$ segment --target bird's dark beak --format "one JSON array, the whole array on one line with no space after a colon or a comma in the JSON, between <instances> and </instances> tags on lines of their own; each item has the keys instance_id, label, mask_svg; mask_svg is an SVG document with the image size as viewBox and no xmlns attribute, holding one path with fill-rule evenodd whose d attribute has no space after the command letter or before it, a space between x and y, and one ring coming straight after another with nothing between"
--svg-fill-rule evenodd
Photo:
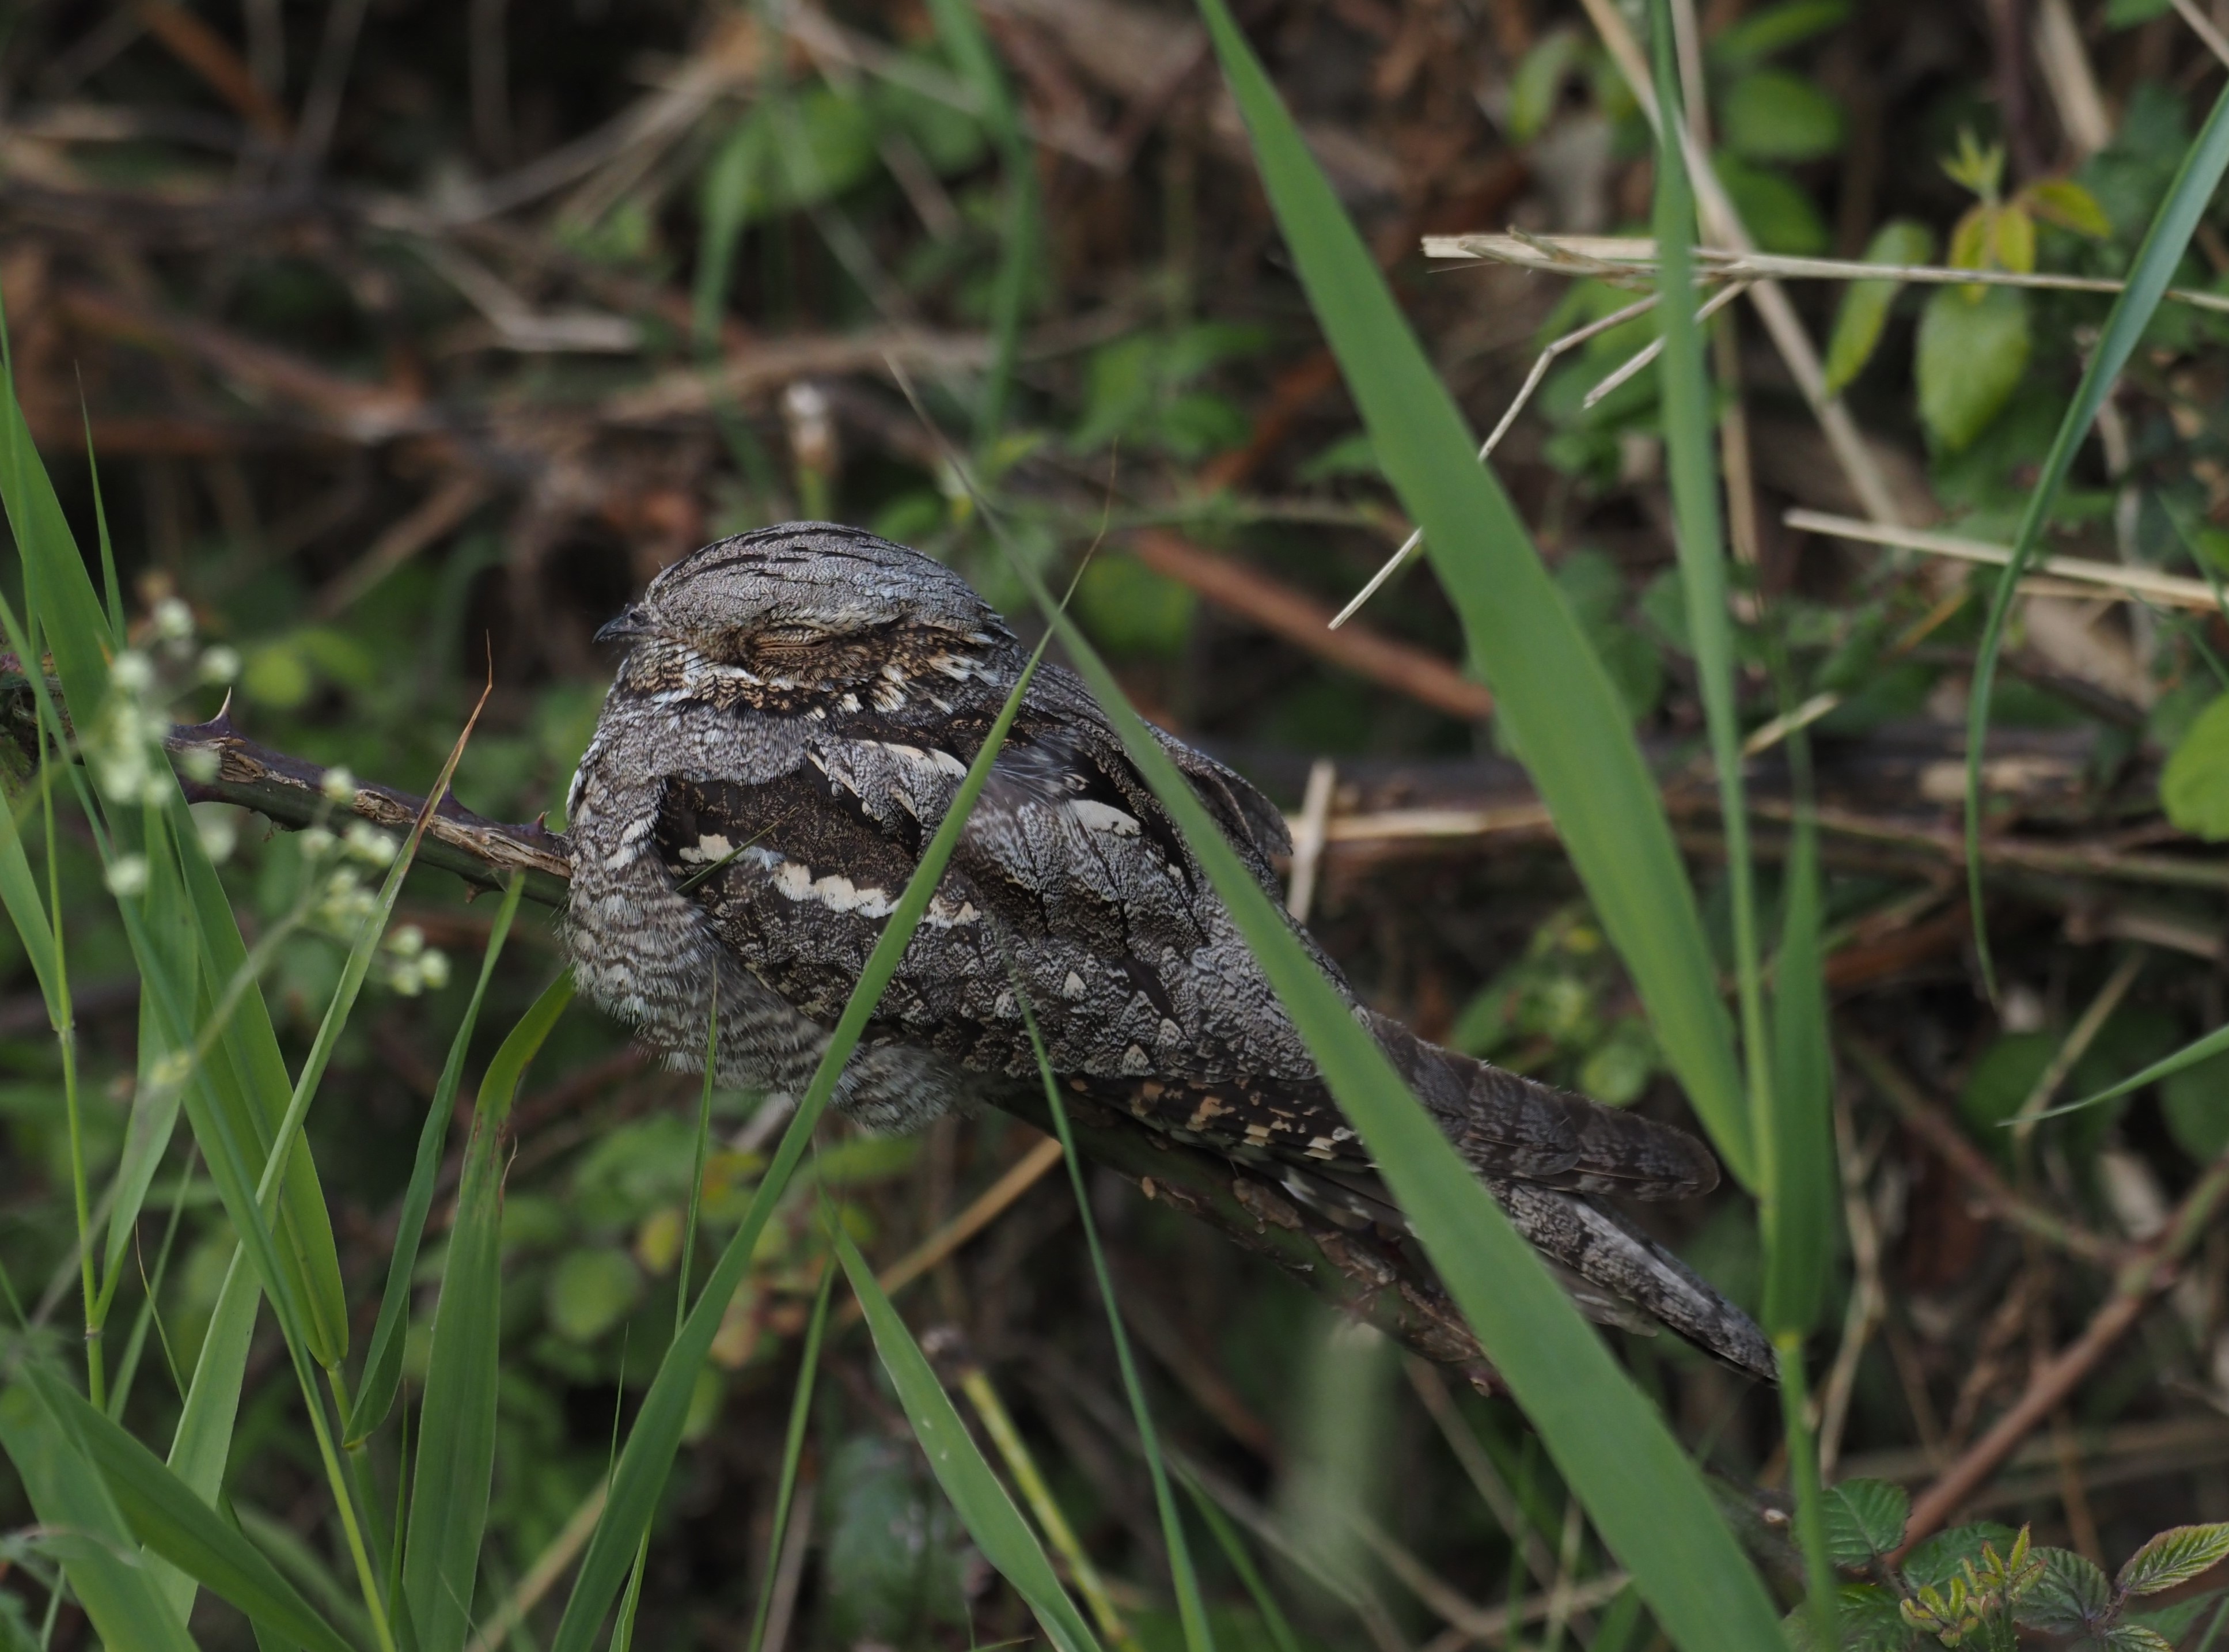
<instances>
[{"instance_id":1,"label":"bird's dark beak","mask_svg":"<svg viewBox=\"0 0 2229 1652\"><path fill-rule=\"evenodd\" d=\"M595 633L594 640L596 644L629 640L648 633L651 628L645 614L639 606L630 604Z\"/></svg>"}]
</instances>

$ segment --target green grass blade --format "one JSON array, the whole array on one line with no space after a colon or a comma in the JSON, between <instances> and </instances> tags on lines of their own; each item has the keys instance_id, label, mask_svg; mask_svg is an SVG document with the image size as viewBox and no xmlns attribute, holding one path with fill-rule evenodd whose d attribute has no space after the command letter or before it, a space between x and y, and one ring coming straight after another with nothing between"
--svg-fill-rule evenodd
<instances>
[{"instance_id":1,"label":"green grass blade","mask_svg":"<svg viewBox=\"0 0 2229 1652\"><path fill-rule=\"evenodd\" d=\"M2097 339L2074 396L2030 491L2009 557L1995 589L1974 669L1969 708L1965 787L1967 865L1974 934L1986 986L1994 999L1996 986L1983 906L1981 780L1996 668L2012 602L2077 453L2086 440L2103 402L2136 349L2229 166L2229 88L2224 88L2197 138L2185 151L2173 183L2161 203Z\"/></svg>"},{"instance_id":2,"label":"green grass blade","mask_svg":"<svg viewBox=\"0 0 2229 1652\"><path fill-rule=\"evenodd\" d=\"M109 1415L120 1420L127 1406L149 1331L155 1331L173 1383L173 1392L184 1398L188 1383L178 1366L160 1319L159 1304L191 1186L191 1170L197 1156L189 1154L179 1170L162 1239L157 1247L151 1275L142 1262L138 1269L145 1293L125 1353L110 1386L106 1408Z\"/></svg>"},{"instance_id":3,"label":"green grass blade","mask_svg":"<svg viewBox=\"0 0 2229 1652\"><path fill-rule=\"evenodd\" d=\"M1563 843L1647 1008L1659 1044L1734 1176L1751 1185L1757 1170L1739 1069L1703 926L1654 780L1641 755L1618 693L1539 559L1522 521L1493 475L1475 461L1476 443L1223 0L1198 2L1248 128L1267 192L1327 341L1339 361L1386 475L1424 537L1433 566L1463 622L1473 656L1497 698L1497 717L1551 811Z\"/></svg>"},{"instance_id":4,"label":"green grass blade","mask_svg":"<svg viewBox=\"0 0 2229 1652\"><path fill-rule=\"evenodd\" d=\"M837 1267L825 1266L800 1353L800 1369L785 1438L773 1524L767 1548L767 1560L745 1652L761 1652L780 1559L792 1513L817 1375L819 1360Z\"/></svg>"},{"instance_id":5,"label":"green grass blade","mask_svg":"<svg viewBox=\"0 0 2229 1652\"><path fill-rule=\"evenodd\" d=\"M106 693L110 645L109 621L93 588L74 539L35 445L13 389L12 346L8 339L4 310L0 313L0 502L15 537L23 572L26 601L50 652L67 703L88 717ZM35 665L36 655L26 655L26 667Z\"/></svg>"},{"instance_id":6,"label":"green grass blade","mask_svg":"<svg viewBox=\"0 0 2229 1652\"><path fill-rule=\"evenodd\" d=\"M203 1065L227 1077L211 1096L241 1141L254 1143L254 1163L264 1164L290 1107L292 1088L264 994L254 978L247 950L226 890L204 851L181 793L170 802L170 838L178 853L195 915L203 980L227 983L245 974L250 979L217 1046L222 1056ZM345 1354L347 1345L347 1303L327 1205L309 1146L297 1141L285 1160L274 1224L281 1263L295 1291L311 1354L318 1365L331 1368Z\"/></svg>"},{"instance_id":7,"label":"green grass blade","mask_svg":"<svg viewBox=\"0 0 2229 1652\"><path fill-rule=\"evenodd\" d=\"M33 871L12 808L0 806L0 904L15 927L47 1006L50 1021L59 1020L62 1012L61 960L37 879Z\"/></svg>"},{"instance_id":8,"label":"green grass blade","mask_svg":"<svg viewBox=\"0 0 2229 1652\"><path fill-rule=\"evenodd\" d=\"M471 1604L477 1578L494 1460L501 1308L501 1221L504 1128L518 1081L575 993L569 974L562 975L542 993L500 1047L480 1090L434 1325L403 1566L404 1595L421 1652L459 1652L471 1631Z\"/></svg>"},{"instance_id":9,"label":"green grass blade","mask_svg":"<svg viewBox=\"0 0 2229 1652\"><path fill-rule=\"evenodd\" d=\"M2031 1120L2052 1119L2077 1112L2119 1098L2188 1067L2229 1051L2229 1025L2225 1025L2180 1048L2120 1082L2094 1094L2028 1115ZM2007 1129L2020 1121L2007 1118L2003 1123Z\"/></svg>"},{"instance_id":10,"label":"green grass blade","mask_svg":"<svg viewBox=\"0 0 2229 1652\"><path fill-rule=\"evenodd\" d=\"M1821 933L1821 891L1816 825L1807 807L1798 812L1785 877L1783 922L1775 973L1771 1058L1775 1064L1772 1197L1764 1208L1767 1268L1764 1327L1770 1334L1807 1334L1817 1321L1826 1290L1838 1196L1832 1129L1832 1070Z\"/></svg>"},{"instance_id":11,"label":"green grass blade","mask_svg":"<svg viewBox=\"0 0 2229 1652\"><path fill-rule=\"evenodd\" d=\"M973 88L1000 153L1005 196L1000 236L1000 257L991 292L992 357L981 389L974 426L979 447L1001 427L1014 371L1030 282L1038 260L1042 219L1035 149L1023 126L1019 107L980 19L969 0L929 0L929 9L940 38L963 80Z\"/></svg>"},{"instance_id":12,"label":"green grass blade","mask_svg":"<svg viewBox=\"0 0 2229 1652\"><path fill-rule=\"evenodd\" d=\"M1213 1652L1214 1639L1177 1503L1097 1231L1065 1106L1031 1004L1020 978L1009 964L1013 987L1032 1045L1048 1106L1060 1141L1117 1357L1118 1365L1147 1466L1172 1571L1186 1646L1193 1652Z\"/></svg>"},{"instance_id":13,"label":"green grass blade","mask_svg":"<svg viewBox=\"0 0 2229 1652\"><path fill-rule=\"evenodd\" d=\"M1635 1577L1661 1624L1686 1652L1783 1652L1776 1611L1720 1517L1693 1463L1442 1134L1296 939L1286 916L1253 877L1081 633L1018 558L1016 563L1121 736L1130 759L1176 821L1299 1030L1346 1117L1352 1123L1454 1299L1609 1546Z\"/></svg>"},{"instance_id":14,"label":"green grass blade","mask_svg":"<svg viewBox=\"0 0 2229 1652\"><path fill-rule=\"evenodd\" d=\"M1821 893L1816 822L1811 809L1808 751L1800 731L1789 748L1799 801L1784 884L1783 931L1776 961L1770 1058L1774 1064L1770 1196L1759 1212L1767 1263L1763 1326L1774 1340L1778 1361L1785 1446L1796 1501L1796 1534L1805 1561L1813 1635L1820 1645L1834 1644L1837 1593L1828 1545L1817 1449L1807 1405L1803 1343L1819 1317L1827 1287L1838 1191L1832 1124L1832 1064L1821 937Z\"/></svg>"},{"instance_id":15,"label":"green grass blade","mask_svg":"<svg viewBox=\"0 0 2229 1652\"><path fill-rule=\"evenodd\" d=\"M70 1428L86 1460L100 1473L129 1528L143 1543L264 1626L312 1652L357 1652L252 1544L134 1437L52 1374L34 1366L25 1373L52 1415Z\"/></svg>"},{"instance_id":16,"label":"green grass blade","mask_svg":"<svg viewBox=\"0 0 2229 1652\"><path fill-rule=\"evenodd\" d=\"M131 1531L104 1478L87 1458L65 1420L53 1411L30 1383L20 1379L0 1393L0 1446L14 1464L37 1520L48 1532L48 1552L61 1563L69 1585L103 1644L117 1652L197 1652L183 1624L161 1601L138 1560Z\"/></svg>"},{"instance_id":17,"label":"green grass blade","mask_svg":"<svg viewBox=\"0 0 2229 1652\"><path fill-rule=\"evenodd\" d=\"M524 890L524 875L513 877L496 915L475 987L454 1036L420 1135L412 1176L405 1195L379 1314L366 1352L363 1379L344 1431L344 1443L353 1446L366 1438L389 1415L400 1385L403 1334L406 1328L414 1270L464 1065L485 997Z\"/></svg>"},{"instance_id":18,"label":"green grass blade","mask_svg":"<svg viewBox=\"0 0 2229 1652\"><path fill-rule=\"evenodd\" d=\"M241 1247L235 1247L200 1349L167 1460L167 1467L193 1495L207 1501L218 1495L230 1454L253 1334L262 1296L254 1268ZM192 1574L158 1558L151 1566L160 1590L185 1622L198 1586Z\"/></svg>"},{"instance_id":19,"label":"green grass blade","mask_svg":"<svg viewBox=\"0 0 2229 1652\"><path fill-rule=\"evenodd\" d=\"M177 1084L162 1082L163 1068L174 1056L151 1006L140 1006L136 1087L123 1150L112 1181L111 1212L102 1264L104 1303L118 1285L149 1187L174 1135L182 1093ZM145 906L150 941L164 949L173 977L189 993L197 990L198 954L193 942L193 917L173 858L165 856L151 859Z\"/></svg>"},{"instance_id":20,"label":"green grass blade","mask_svg":"<svg viewBox=\"0 0 2229 1652\"><path fill-rule=\"evenodd\" d=\"M1661 417L1687 622L1720 797L1731 899L1737 991L1749 1095L1749 1126L1760 1192L1771 1199L1773 1108L1765 1029L1753 860L1750 845L1724 536L1712 435L1715 421L1700 330L1693 312L1696 292L1692 251L1696 232L1695 202L1680 135L1686 130L1672 55L1671 21L1663 0L1656 0L1652 10L1657 100L1664 114L1658 125L1654 229L1659 253Z\"/></svg>"},{"instance_id":21,"label":"green grass blade","mask_svg":"<svg viewBox=\"0 0 2229 1652\"><path fill-rule=\"evenodd\" d=\"M708 1016L698 1110L683 1236L677 1258L675 1312L672 1336L677 1338L684 1327L689 1299L689 1278L701 1210L705 1167L708 1159L711 1105L718 1071L719 1003L716 978ZM620 1603L609 1646L611 1652L626 1652L632 1643L639 1604L647 1567L649 1537L647 1531L639 1541ZM786 1514L787 1489L775 1520L777 1555Z\"/></svg>"},{"instance_id":22,"label":"green grass blade","mask_svg":"<svg viewBox=\"0 0 2229 1652\"><path fill-rule=\"evenodd\" d=\"M1189 1475L1183 1482L1198 1511L1254 1603L1275 1652L1302 1652L1297 1637L1234 1526Z\"/></svg>"},{"instance_id":23,"label":"green grass blade","mask_svg":"<svg viewBox=\"0 0 2229 1652\"><path fill-rule=\"evenodd\" d=\"M1041 643L1006 700L890 916L737 1231L730 1238L653 1379L616 1466L606 1512L585 1552L550 1652L585 1652L622 1584L679 1445L697 1375L707 1356L722 1316L748 1272L753 1248L803 1154L842 1070L923 915L1015 717L1043 652Z\"/></svg>"},{"instance_id":24,"label":"green grass blade","mask_svg":"<svg viewBox=\"0 0 2229 1652\"><path fill-rule=\"evenodd\" d=\"M100 478L88 407L85 405L80 381L80 406L102 576L102 585L112 646L124 647L127 634L122 587L119 578Z\"/></svg>"},{"instance_id":25,"label":"green grass blade","mask_svg":"<svg viewBox=\"0 0 2229 1652\"><path fill-rule=\"evenodd\" d=\"M1057 1577L1038 1541L977 1447L925 1357L847 1234L834 1229L836 1252L864 1313L876 1347L941 1488L983 1555L1021 1595L1060 1652L1086 1652L1100 1644Z\"/></svg>"}]
</instances>

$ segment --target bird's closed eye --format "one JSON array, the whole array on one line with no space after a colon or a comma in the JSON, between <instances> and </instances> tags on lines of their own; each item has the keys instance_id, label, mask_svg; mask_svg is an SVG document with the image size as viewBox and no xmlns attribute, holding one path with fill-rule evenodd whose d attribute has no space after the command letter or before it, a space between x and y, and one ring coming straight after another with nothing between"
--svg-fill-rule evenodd
<instances>
[{"instance_id":1,"label":"bird's closed eye","mask_svg":"<svg viewBox=\"0 0 2229 1652\"><path fill-rule=\"evenodd\" d=\"M760 628L743 640L751 651L762 654L797 652L817 647L829 640L829 633L815 627L799 625L776 625Z\"/></svg>"}]
</instances>

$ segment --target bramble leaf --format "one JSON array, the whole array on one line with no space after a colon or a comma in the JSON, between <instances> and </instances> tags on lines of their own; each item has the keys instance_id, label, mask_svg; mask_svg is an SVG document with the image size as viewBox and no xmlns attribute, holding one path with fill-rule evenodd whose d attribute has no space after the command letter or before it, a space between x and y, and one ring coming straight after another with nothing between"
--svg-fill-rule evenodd
<instances>
[{"instance_id":1,"label":"bramble leaf","mask_svg":"<svg viewBox=\"0 0 2229 1652\"><path fill-rule=\"evenodd\" d=\"M2179 1527L2160 1533L2142 1546L2123 1565L2116 1581L2119 1590L2142 1596L2160 1592L2193 1579L2229 1557L2229 1522Z\"/></svg>"},{"instance_id":2,"label":"bramble leaf","mask_svg":"<svg viewBox=\"0 0 2229 1652\"><path fill-rule=\"evenodd\" d=\"M2098 1631L2113 1613L2117 1601L2113 1586L2098 1567L2078 1552L2048 1548L2035 1551L2046 1567L2043 1577L2019 1604L2015 1616L2021 1625L2065 1636Z\"/></svg>"},{"instance_id":3,"label":"bramble leaf","mask_svg":"<svg viewBox=\"0 0 2229 1652\"><path fill-rule=\"evenodd\" d=\"M1902 1539L1909 1507L1909 1496L1903 1488L1883 1481L1856 1479L1828 1488L1823 1496L1829 1555L1838 1565L1858 1567L1894 1549Z\"/></svg>"}]
</instances>

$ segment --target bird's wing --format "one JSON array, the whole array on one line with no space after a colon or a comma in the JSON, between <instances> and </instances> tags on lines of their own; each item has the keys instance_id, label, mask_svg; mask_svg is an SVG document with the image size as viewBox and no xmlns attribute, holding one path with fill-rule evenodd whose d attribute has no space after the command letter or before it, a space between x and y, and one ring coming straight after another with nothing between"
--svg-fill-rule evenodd
<instances>
[{"instance_id":1,"label":"bird's wing","mask_svg":"<svg viewBox=\"0 0 2229 1652\"><path fill-rule=\"evenodd\" d=\"M1063 1075L1219 1080L1246 1075L1313 1078L1304 1051L1173 826L1103 728L1026 713L1002 751L877 1019L893 1033L934 1045L973 1070L1018 1075L1035 1070L1019 1005L1029 1003ZM675 882L701 903L747 967L811 1018L833 1020L964 775L972 749L832 731L808 737L793 768L749 783L694 774L669 776L655 831L658 851ZM1226 814L1248 832L1239 845L1266 877L1269 868L1240 794L1213 768L1202 768Z\"/></svg>"},{"instance_id":2,"label":"bird's wing","mask_svg":"<svg viewBox=\"0 0 2229 1652\"><path fill-rule=\"evenodd\" d=\"M1288 1016L1181 836L1102 722L1069 705L1031 702L1000 754L934 899L870 1024L870 1036L928 1048L979 1075L1031 1083L1037 1070L1023 1011L1034 1016L1057 1077L1070 1089L1200 1141L1312 1161L1367 1162ZM677 883L703 903L726 943L752 973L811 1019L832 1025L965 772L967 752L833 731L809 737L794 768L756 784L680 776L669 781L657 828L658 848ZM1708 1189L1718 1175L1710 1154L1687 1135L1444 1051L1358 1006L1353 1008L1467 1160L1482 1173L1577 1190L1677 1199ZM1270 876L1243 781L1187 752L1235 845ZM1334 983L1337 969L1296 929Z\"/></svg>"}]
</instances>

